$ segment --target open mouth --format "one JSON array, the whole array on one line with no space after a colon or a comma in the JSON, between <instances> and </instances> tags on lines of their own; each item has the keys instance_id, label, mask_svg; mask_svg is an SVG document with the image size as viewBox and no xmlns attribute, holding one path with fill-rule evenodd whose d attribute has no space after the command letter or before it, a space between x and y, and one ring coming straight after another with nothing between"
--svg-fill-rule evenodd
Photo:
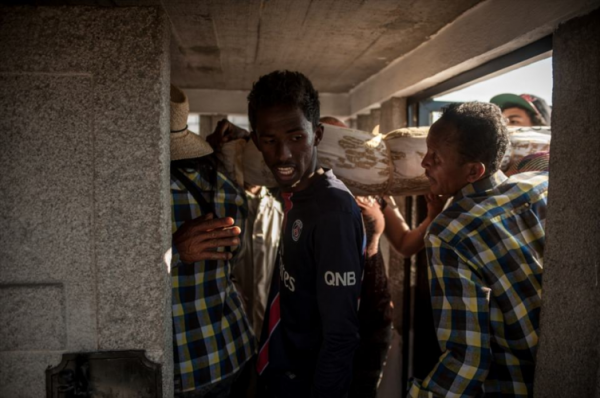
<instances>
[{"instance_id":1,"label":"open mouth","mask_svg":"<svg viewBox=\"0 0 600 398\"><path fill-rule=\"evenodd\" d=\"M278 174L282 175L283 176L291 176L293 173L294 172L294 168L292 167L278 167L277 170Z\"/></svg>"},{"instance_id":2,"label":"open mouth","mask_svg":"<svg viewBox=\"0 0 600 398\"><path fill-rule=\"evenodd\" d=\"M291 166L278 166L280 167L275 167L273 170L276 176L277 177L281 180L288 180L293 179L293 178L295 174L295 167Z\"/></svg>"},{"instance_id":3,"label":"open mouth","mask_svg":"<svg viewBox=\"0 0 600 398\"><path fill-rule=\"evenodd\" d=\"M430 183L430 184L435 182L435 180L429 175L430 174L426 172L425 174Z\"/></svg>"}]
</instances>

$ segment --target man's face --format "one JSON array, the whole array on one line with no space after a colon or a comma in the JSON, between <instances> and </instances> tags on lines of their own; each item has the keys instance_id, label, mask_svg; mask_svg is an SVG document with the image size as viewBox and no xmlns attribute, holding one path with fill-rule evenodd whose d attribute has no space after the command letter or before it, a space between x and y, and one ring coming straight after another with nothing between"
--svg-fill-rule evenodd
<instances>
[{"instance_id":1,"label":"man's face","mask_svg":"<svg viewBox=\"0 0 600 398\"><path fill-rule=\"evenodd\" d=\"M252 132L252 137L257 147L262 154L265 162L272 172L280 187L285 192L293 192L300 191L309 186L311 177L316 169L316 159L317 147L323 135L323 129L321 125L314 129L311 122L306 118L300 108L286 106L273 106L273 107L257 110L255 131Z\"/></svg>"},{"instance_id":2,"label":"man's face","mask_svg":"<svg viewBox=\"0 0 600 398\"><path fill-rule=\"evenodd\" d=\"M437 195L453 195L469 183L468 177L469 173L469 164L463 162L459 153L455 145L451 140L454 135L455 128L452 124L442 121L438 121L431 126L427 139L427 152L420 165L426 170L426 175L429 180L431 192Z\"/></svg>"},{"instance_id":3,"label":"man's face","mask_svg":"<svg viewBox=\"0 0 600 398\"><path fill-rule=\"evenodd\" d=\"M507 126L532 126L533 123L528 113L524 109L516 107L512 107L514 108L509 108L505 109L502 113L504 118L508 119Z\"/></svg>"}]
</instances>

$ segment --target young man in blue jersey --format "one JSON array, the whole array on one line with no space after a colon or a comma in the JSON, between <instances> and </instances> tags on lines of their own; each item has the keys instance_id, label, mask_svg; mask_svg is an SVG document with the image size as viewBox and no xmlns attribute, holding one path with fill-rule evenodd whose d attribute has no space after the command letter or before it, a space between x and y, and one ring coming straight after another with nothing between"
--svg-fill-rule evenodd
<instances>
[{"instance_id":1,"label":"young man in blue jersey","mask_svg":"<svg viewBox=\"0 0 600 398\"><path fill-rule=\"evenodd\" d=\"M268 392L273 397L342 397L347 395L352 375L352 362L359 340L358 307L364 261L364 232L360 210L347 188L332 173L317 166L317 147L323 135L323 127L319 122L319 105L318 94L305 76L297 72L277 71L258 79L249 96L249 115L253 140L276 179L281 190L285 206L284 222L280 246L278 279L274 280L270 303L257 362L257 370L267 380Z\"/></svg>"}]
</instances>

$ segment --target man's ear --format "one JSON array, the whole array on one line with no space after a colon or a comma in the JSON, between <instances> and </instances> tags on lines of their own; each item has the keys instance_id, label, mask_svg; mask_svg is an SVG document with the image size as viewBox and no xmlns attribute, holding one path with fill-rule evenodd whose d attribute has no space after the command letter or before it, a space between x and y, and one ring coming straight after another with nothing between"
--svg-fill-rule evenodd
<instances>
[{"instance_id":1,"label":"man's ear","mask_svg":"<svg viewBox=\"0 0 600 398\"><path fill-rule=\"evenodd\" d=\"M485 174L486 170L486 168L484 164L480 162L470 162L468 163L467 164L467 181L470 183L477 181L482 178Z\"/></svg>"},{"instance_id":2,"label":"man's ear","mask_svg":"<svg viewBox=\"0 0 600 398\"><path fill-rule=\"evenodd\" d=\"M320 122L314 130L314 137L315 135L314 142L314 146L318 146L322 139L324 132L324 128L322 124Z\"/></svg>"}]
</instances>

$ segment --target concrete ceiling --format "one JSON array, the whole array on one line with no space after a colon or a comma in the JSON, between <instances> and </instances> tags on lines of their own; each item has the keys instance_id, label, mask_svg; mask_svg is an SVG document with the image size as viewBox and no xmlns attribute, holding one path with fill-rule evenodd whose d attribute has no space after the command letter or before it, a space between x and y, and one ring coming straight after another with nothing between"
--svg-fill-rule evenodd
<instances>
[{"instance_id":1,"label":"concrete ceiling","mask_svg":"<svg viewBox=\"0 0 600 398\"><path fill-rule=\"evenodd\" d=\"M173 24L172 53L172 82L183 88L231 90L249 90L258 77L277 69L297 70L306 74L321 92L338 93L347 92L381 70L393 60L407 53L426 41L436 32L482 0L352 0L220 0L198 1L175 0L162 2Z\"/></svg>"},{"instance_id":2,"label":"concrete ceiling","mask_svg":"<svg viewBox=\"0 0 600 398\"><path fill-rule=\"evenodd\" d=\"M309 77L320 92L346 93L383 69L392 61L416 48L445 26L483 0L214 0L47 0L13 1L0 0L5 5L27 4L39 6L74 5L97 6L163 6L172 22L172 83L186 89L249 90L258 77L277 69L299 70Z\"/></svg>"},{"instance_id":3,"label":"concrete ceiling","mask_svg":"<svg viewBox=\"0 0 600 398\"><path fill-rule=\"evenodd\" d=\"M171 61L171 80L189 95L191 112L229 114L246 114L246 98L253 82L263 75L277 69L299 70L309 76L320 93L322 113L345 117L367 112L392 97L407 97L524 46L552 33L560 23L598 7L600 0L530 0L524 1L459 0L115 0L0 0L0 5L28 5L38 6L79 5L113 7L142 6L159 6L164 8L172 24Z\"/></svg>"}]
</instances>

